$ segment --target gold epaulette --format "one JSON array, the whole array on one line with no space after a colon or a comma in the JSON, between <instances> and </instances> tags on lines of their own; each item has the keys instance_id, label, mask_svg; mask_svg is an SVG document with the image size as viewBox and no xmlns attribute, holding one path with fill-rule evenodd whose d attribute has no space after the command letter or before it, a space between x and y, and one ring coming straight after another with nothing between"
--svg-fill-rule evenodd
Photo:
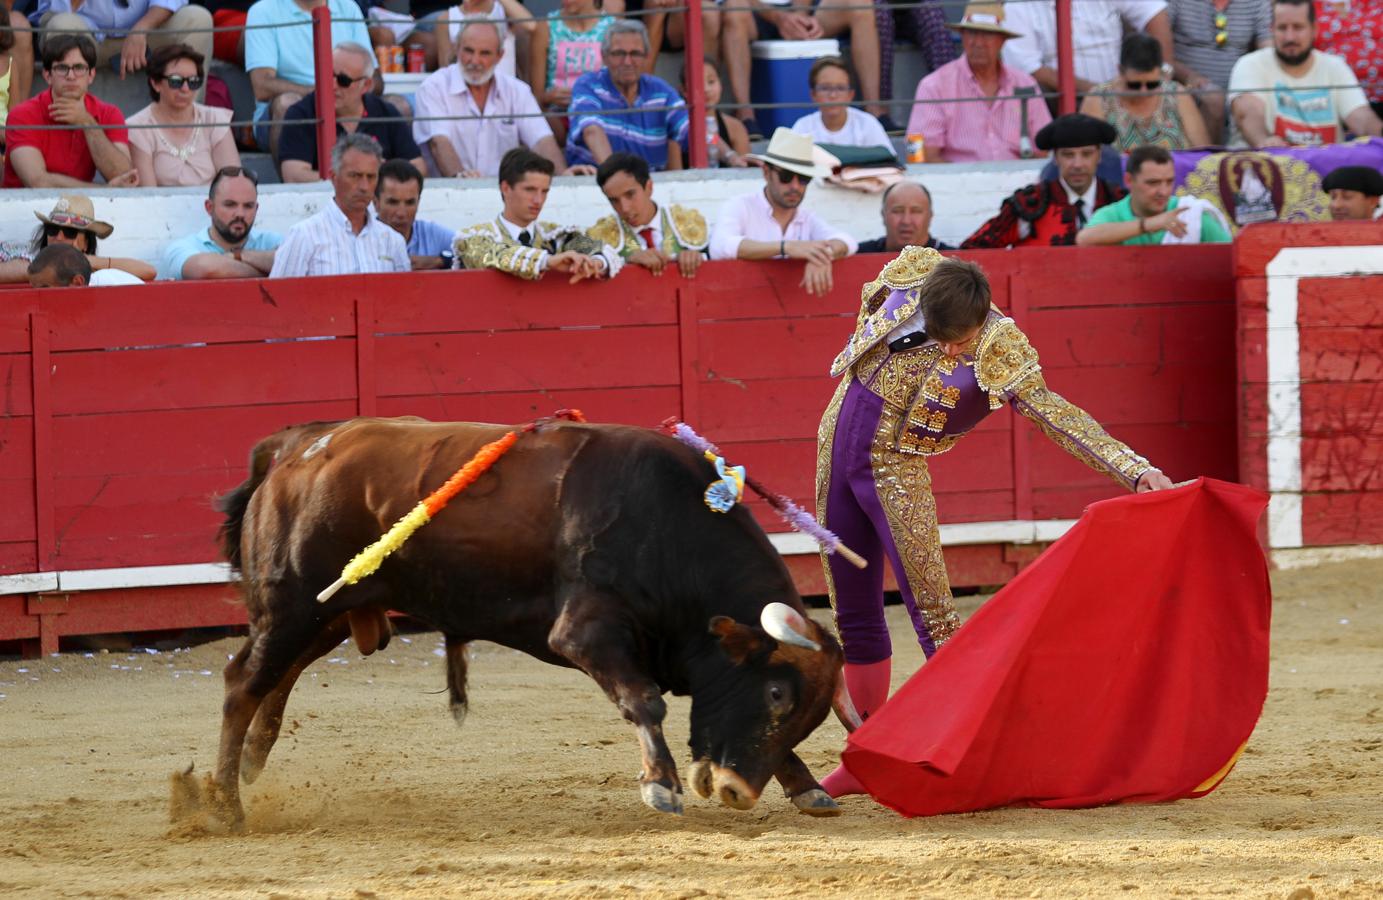
<instances>
[{"instance_id":1,"label":"gold epaulette","mask_svg":"<svg viewBox=\"0 0 1383 900\"><path fill-rule=\"evenodd\" d=\"M623 232L618 221L614 215L608 215L600 219L586 231L587 235L603 243L622 251Z\"/></svg>"},{"instance_id":2,"label":"gold epaulette","mask_svg":"<svg viewBox=\"0 0 1383 900\"><path fill-rule=\"evenodd\" d=\"M892 289L906 289L919 285L944 258L938 251L932 248L916 246L907 246L883 268L876 280Z\"/></svg>"},{"instance_id":3,"label":"gold epaulette","mask_svg":"<svg viewBox=\"0 0 1383 900\"><path fill-rule=\"evenodd\" d=\"M990 395L992 407L1001 395L1011 392L1025 380L1041 370L1038 355L1026 336L1009 317L1000 319L981 336L975 356L974 368L977 384Z\"/></svg>"},{"instance_id":4,"label":"gold epaulette","mask_svg":"<svg viewBox=\"0 0 1383 900\"><path fill-rule=\"evenodd\" d=\"M674 204L669 207L669 217L677 240L682 249L695 250L703 250L708 246L709 232L705 218L699 211Z\"/></svg>"}]
</instances>

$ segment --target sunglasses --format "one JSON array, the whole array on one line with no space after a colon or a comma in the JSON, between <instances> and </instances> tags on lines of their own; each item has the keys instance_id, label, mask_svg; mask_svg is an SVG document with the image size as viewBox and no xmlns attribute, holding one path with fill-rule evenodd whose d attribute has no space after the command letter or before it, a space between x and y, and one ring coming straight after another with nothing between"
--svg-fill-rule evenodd
<instances>
[{"instance_id":1,"label":"sunglasses","mask_svg":"<svg viewBox=\"0 0 1383 900\"><path fill-rule=\"evenodd\" d=\"M344 73L336 72L334 76L336 84L343 89L351 87L354 84L365 80L370 76L352 77Z\"/></svg>"},{"instance_id":2,"label":"sunglasses","mask_svg":"<svg viewBox=\"0 0 1383 900\"><path fill-rule=\"evenodd\" d=\"M47 238L51 239L57 237L59 233L70 240L75 240L78 235L85 232L87 229L69 226L61 226L48 223L44 223L44 233Z\"/></svg>"},{"instance_id":3,"label":"sunglasses","mask_svg":"<svg viewBox=\"0 0 1383 900\"><path fill-rule=\"evenodd\" d=\"M1141 90L1150 91L1155 91L1161 88L1163 84L1162 79L1144 81L1130 80L1125 79L1125 83L1129 90L1137 91Z\"/></svg>"},{"instance_id":4,"label":"sunglasses","mask_svg":"<svg viewBox=\"0 0 1383 900\"><path fill-rule=\"evenodd\" d=\"M1214 38L1216 48L1224 48L1227 44L1229 35L1227 30L1228 20L1227 14L1223 12L1215 12L1213 19L1214 27L1217 29Z\"/></svg>"},{"instance_id":5,"label":"sunglasses","mask_svg":"<svg viewBox=\"0 0 1383 900\"><path fill-rule=\"evenodd\" d=\"M172 90L181 90L184 86L193 91L199 90L205 79L201 76L192 76L168 75L161 78Z\"/></svg>"},{"instance_id":6,"label":"sunglasses","mask_svg":"<svg viewBox=\"0 0 1383 900\"><path fill-rule=\"evenodd\" d=\"M796 181L805 185L810 183L812 177L774 166L768 166L775 173L780 184L786 185Z\"/></svg>"}]
</instances>

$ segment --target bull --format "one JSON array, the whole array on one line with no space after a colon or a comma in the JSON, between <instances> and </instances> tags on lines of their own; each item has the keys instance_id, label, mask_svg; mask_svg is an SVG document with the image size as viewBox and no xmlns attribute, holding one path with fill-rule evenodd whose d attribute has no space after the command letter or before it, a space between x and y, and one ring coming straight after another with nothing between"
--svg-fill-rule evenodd
<instances>
[{"instance_id":1,"label":"bull","mask_svg":"<svg viewBox=\"0 0 1383 900\"><path fill-rule=\"evenodd\" d=\"M530 432L370 576L319 604L316 597L350 559L506 428L494 425L363 418L290 427L259 442L251 452L248 478L219 501L223 552L240 575L250 629L245 643L226 666L222 729L216 770L208 783L212 808L232 829L244 828L237 781L254 782L277 738L289 694L303 669L351 636L365 655L387 646L391 631L386 612L393 609L434 626L446 636L447 680L452 711L460 722L467 708L467 643L492 641L557 665L579 668L595 680L637 732L642 754L641 797L653 810L681 813L683 787L662 731L666 693L691 696L692 788L735 809L753 808L770 778L776 778L799 811L820 817L840 812L793 749L835 708L848 728L857 723L841 676L843 653L833 636L807 616L782 559L745 508L711 513L702 494L717 474L706 460L668 436L634 427L554 421Z\"/></svg>"}]
</instances>

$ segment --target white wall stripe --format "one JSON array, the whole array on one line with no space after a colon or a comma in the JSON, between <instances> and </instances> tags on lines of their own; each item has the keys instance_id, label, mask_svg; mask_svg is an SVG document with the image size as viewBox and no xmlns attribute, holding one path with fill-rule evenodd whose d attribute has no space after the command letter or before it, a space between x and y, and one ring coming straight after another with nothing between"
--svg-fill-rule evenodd
<instances>
[{"instance_id":1,"label":"white wall stripe","mask_svg":"<svg viewBox=\"0 0 1383 900\"><path fill-rule=\"evenodd\" d=\"M1282 248L1267 266L1267 382L1267 446L1268 486L1271 497L1268 512L1268 536L1271 549L1303 547L1302 515L1300 340L1298 325L1298 290L1301 277L1332 277L1383 273L1383 246L1371 246Z\"/></svg>"},{"instance_id":2,"label":"white wall stripe","mask_svg":"<svg viewBox=\"0 0 1383 900\"><path fill-rule=\"evenodd\" d=\"M0 575L0 595L46 592L145 588L152 587L228 583L235 580L227 563L177 565L117 568ZM949 546L1001 543L1022 544L1053 541L1073 526L1076 520L1018 521L965 523L941 526L942 545ZM782 556L814 554L818 551L813 540L805 535L793 532L769 534L770 541Z\"/></svg>"}]
</instances>

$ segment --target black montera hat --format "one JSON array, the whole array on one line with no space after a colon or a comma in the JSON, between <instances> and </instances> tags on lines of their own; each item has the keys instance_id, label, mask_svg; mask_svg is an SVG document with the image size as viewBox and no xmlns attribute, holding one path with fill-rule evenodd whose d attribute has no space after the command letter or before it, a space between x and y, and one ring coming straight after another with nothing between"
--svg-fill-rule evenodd
<instances>
[{"instance_id":1,"label":"black montera hat","mask_svg":"<svg viewBox=\"0 0 1383 900\"><path fill-rule=\"evenodd\" d=\"M1383 196L1383 174L1373 167L1356 165L1339 167L1330 172L1322 182L1323 188L1327 193L1332 190L1339 189L1355 191L1373 197Z\"/></svg>"},{"instance_id":2,"label":"black montera hat","mask_svg":"<svg viewBox=\"0 0 1383 900\"><path fill-rule=\"evenodd\" d=\"M1117 132L1113 126L1104 120L1078 113L1060 116L1037 132L1035 142L1038 149L1046 151L1057 149L1112 144L1117 138Z\"/></svg>"}]
</instances>

